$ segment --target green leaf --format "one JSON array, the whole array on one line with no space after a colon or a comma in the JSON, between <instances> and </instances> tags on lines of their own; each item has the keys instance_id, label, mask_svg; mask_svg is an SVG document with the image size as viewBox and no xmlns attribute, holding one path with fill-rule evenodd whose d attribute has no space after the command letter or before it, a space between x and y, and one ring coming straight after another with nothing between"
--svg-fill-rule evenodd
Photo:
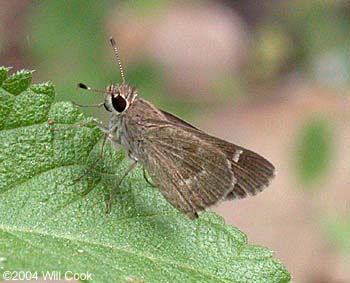
<instances>
[{"instance_id":1,"label":"green leaf","mask_svg":"<svg viewBox=\"0 0 350 283\"><path fill-rule=\"evenodd\" d=\"M108 148L104 159L79 182L74 182L100 154L102 133L95 127L67 127L89 120L69 102L53 103L54 96L53 85L48 84L34 85L15 95L1 88L0 93L1 128L0 137L0 270L22 270L36 272L59 271L63 274L67 271L92 273L92 282L241 282L278 283L289 282L290 276L282 264L272 257L272 252L264 247L248 245L246 236L236 228L225 224L222 218L210 212L202 214L198 220L192 221L169 205L157 190L148 186L142 176L140 167L127 177L119 189L110 215L105 214L105 202L114 184L130 164L122 152ZM20 85L12 76L12 85ZM47 123L53 120L57 123Z\"/></svg>"},{"instance_id":2,"label":"green leaf","mask_svg":"<svg viewBox=\"0 0 350 283\"><path fill-rule=\"evenodd\" d=\"M33 71L23 70L21 70L9 77L3 82L2 87L3 89L12 94L17 95L27 89L31 83L32 79L32 75Z\"/></svg>"},{"instance_id":3,"label":"green leaf","mask_svg":"<svg viewBox=\"0 0 350 283\"><path fill-rule=\"evenodd\" d=\"M1 86L7 77L8 73L8 71L12 68L2 67L4 66L0 67L0 86Z\"/></svg>"}]
</instances>

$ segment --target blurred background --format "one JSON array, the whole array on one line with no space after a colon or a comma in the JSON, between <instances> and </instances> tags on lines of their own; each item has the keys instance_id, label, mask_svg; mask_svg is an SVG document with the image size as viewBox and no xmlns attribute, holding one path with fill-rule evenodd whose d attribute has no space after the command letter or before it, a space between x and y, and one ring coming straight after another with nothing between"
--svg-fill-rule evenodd
<instances>
[{"instance_id":1,"label":"blurred background","mask_svg":"<svg viewBox=\"0 0 350 283\"><path fill-rule=\"evenodd\" d=\"M278 174L269 188L256 197L222 204L214 208L224 218L248 234L249 242L270 247L292 274L295 283L350 283L350 77L350 1L291 0L245 1L162 1L158 0L114 1L104 0L46 1L0 0L0 65L13 66L15 71L22 68L35 69L34 82L50 80L55 84L58 93L57 100L71 100L85 104L101 102L100 94L78 90L75 85L80 81L102 90L111 82L120 82L120 75L108 38L112 34L118 43L127 81L138 88L141 96L194 124L209 133L258 152L273 162L277 168ZM108 117L103 109L86 109L86 113L107 121Z\"/></svg>"}]
</instances>

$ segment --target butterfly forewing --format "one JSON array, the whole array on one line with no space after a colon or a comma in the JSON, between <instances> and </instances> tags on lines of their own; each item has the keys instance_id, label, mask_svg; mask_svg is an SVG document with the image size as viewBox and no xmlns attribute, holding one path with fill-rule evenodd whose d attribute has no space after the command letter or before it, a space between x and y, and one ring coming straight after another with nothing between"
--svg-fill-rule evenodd
<instances>
[{"instance_id":1,"label":"butterfly forewing","mask_svg":"<svg viewBox=\"0 0 350 283\"><path fill-rule=\"evenodd\" d=\"M180 189L184 192L183 196L189 200L192 204L191 209L195 209L199 211L224 199L242 198L250 195L254 195L261 191L268 185L270 180L274 175L275 168L271 163L261 156L249 150L215 137L209 135L193 127L188 123L169 113L162 111L167 119L166 121L162 120L148 119L146 124L151 125L150 131L146 136L149 141L147 145L148 158L154 158L152 165L148 170L155 173L153 179L159 178L159 172L155 172L163 169L169 171L167 178L172 178L171 173L175 170L180 171L172 177L175 178L174 189L178 189L180 180L185 179L185 185ZM229 177L228 169L232 175L232 182L221 182L222 175L217 175L216 171L224 172ZM161 188L163 179L161 177L158 185L165 197L169 199L168 187ZM212 154L224 158L226 162L220 162L214 161ZM200 166L202 172L207 172L199 178L198 165L199 159L202 163ZM187 150L189 145L197 147L195 152ZM174 167L169 169L166 165L166 161L171 161ZM177 203L177 200L170 201L173 205L182 210ZM191 183L182 176L192 175ZM158 164L162 164L162 169L157 168ZM188 199L191 195L194 199ZM181 171L186 171L182 175ZM204 205L200 202L204 200ZM209 194L210 198L206 199ZM161 158L165 160L160 161Z\"/></svg>"},{"instance_id":2,"label":"butterfly forewing","mask_svg":"<svg viewBox=\"0 0 350 283\"><path fill-rule=\"evenodd\" d=\"M232 189L235 183L235 179L232 172L230 163L227 159L224 153L219 150L214 146L189 132L184 128L179 128L166 121L147 120L148 130L145 138L144 149L147 154L143 157L144 165L151 175L152 179L163 194L173 206L186 213L192 218L197 216L197 212L202 210L214 204L228 194Z\"/></svg>"},{"instance_id":3,"label":"butterfly forewing","mask_svg":"<svg viewBox=\"0 0 350 283\"><path fill-rule=\"evenodd\" d=\"M179 125L191 128L198 130L200 129L198 129L189 123L185 121L170 113L163 110L160 110L163 115L165 116L166 120L170 122L176 124L174 125Z\"/></svg>"},{"instance_id":4,"label":"butterfly forewing","mask_svg":"<svg viewBox=\"0 0 350 283\"><path fill-rule=\"evenodd\" d=\"M236 184L233 190L227 195L227 199L240 198L246 197L248 195L255 195L269 185L270 180L275 176L275 168L267 159L252 151L228 142L224 140L211 136L198 129L174 115L162 110L169 122L173 123L180 127L189 128L188 131L205 141L212 144L226 154L226 158L230 161L234 176L237 180Z\"/></svg>"},{"instance_id":5,"label":"butterfly forewing","mask_svg":"<svg viewBox=\"0 0 350 283\"><path fill-rule=\"evenodd\" d=\"M275 168L267 159L252 151L228 142L224 140L211 136L203 132L196 130L195 134L212 144L225 153L227 159L230 161L233 173L237 181L234 188L227 196L228 199L241 198L251 195L255 195L269 185L270 180L275 176Z\"/></svg>"}]
</instances>

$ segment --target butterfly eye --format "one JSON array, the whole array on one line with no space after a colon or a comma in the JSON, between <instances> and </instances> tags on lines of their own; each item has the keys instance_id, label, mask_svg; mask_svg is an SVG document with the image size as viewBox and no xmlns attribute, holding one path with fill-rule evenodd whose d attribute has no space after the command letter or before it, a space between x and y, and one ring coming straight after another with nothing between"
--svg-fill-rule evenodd
<instances>
[{"instance_id":1,"label":"butterfly eye","mask_svg":"<svg viewBox=\"0 0 350 283\"><path fill-rule=\"evenodd\" d=\"M112 98L112 104L114 109L118 112L122 112L126 109L127 105L127 103L125 99L120 95L119 95L115 97L113 95Z\"/></svg>"},{"instance_id":2,"label":"butterfly eye","mask_svg":"<svg viewBox=\"0 0 350 283\"><path fill-rule=\"evenodd\" d=\"M104 107L107 111L112 112L106 105L107 104L103 104Z\"/></svg>"}]
</instances>

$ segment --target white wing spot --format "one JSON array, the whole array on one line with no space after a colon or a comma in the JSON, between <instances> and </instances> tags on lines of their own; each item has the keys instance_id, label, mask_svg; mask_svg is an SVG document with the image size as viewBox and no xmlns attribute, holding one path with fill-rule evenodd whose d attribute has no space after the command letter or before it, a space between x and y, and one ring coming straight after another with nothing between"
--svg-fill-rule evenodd
<instances>
[{"instance_id":1,"label":"white wing spot","mask_svg":"<svg viewBox=\"0 0 350 283\"><path fill-rule=\"evenodd\" d=\"M236 164L239 160L240 156L243 152L243 150L239 149L235 151L233 156L233 160Z\"/></svg>"}]
</instances>

